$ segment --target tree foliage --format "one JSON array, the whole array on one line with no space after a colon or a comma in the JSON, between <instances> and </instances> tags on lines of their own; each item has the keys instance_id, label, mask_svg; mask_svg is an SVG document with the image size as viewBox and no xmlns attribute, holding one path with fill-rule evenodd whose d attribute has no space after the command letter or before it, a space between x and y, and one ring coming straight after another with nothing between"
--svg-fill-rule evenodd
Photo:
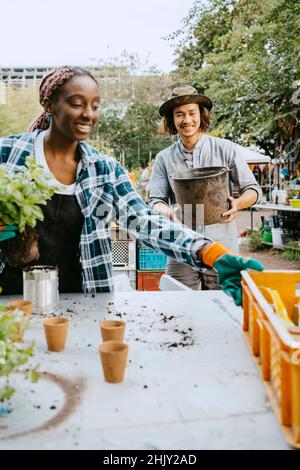
<instances>
[{"instance_id":1,"label":"tree foliage","mask_svg":"<svg viewBox=\"0 0 300 470\"><path fill-rule=\"evenodd\" d=\"M154 157L157 152L171 144L171 139L163 137L159 134L159 121L158 106L144 101L137 101L130 106L122 116L118 111L111 109L101 117L98 128L98 138L104 148L109 147L113 149L113 154L122 161L124 156L126 167L130 169L146 165L149 160Z\"/></svg>"},{"instance_id":2,"label":"tree foliage","mask_svg":"<svg viewBox=\"0 0 300 470\"><path fill-rule=\"evenodd\" d=\"M282 123L293 119L299 110L299 99L294 99L296 89L300 87L300 46L300 9L299 0L215 0L197 0L185 21L183 30L175 32L170 39L178 41L176 56L177 69L173 75L174 83L190 83L213 98L214 106L214 134L227 137L244 144L255 143L271 154L275 143L279 136L287 141L292 137L293 125L286 131L287 126Z\"/></svg>"},{"instance_id":3,"label":"tree foliage","mask_svg":"<svg viewBox=\"0 0 300 470\"><path fill-rule=\"evenodd\" d=\"M39 104L38 93L38 87L34 85L29 85L25 87L19 87L8 85L5 90L6 99L4 104L0 104L0 136L2 136L26 132L31 122L42 110Z\"/></svg>"},{"instance_id":4,"label":"tree foliage","mask_svg":"<svg viewBox=\"0 0 300 470\"><path fill-rule=\"evenodd\" d=\"M97 76L100 86L101 105L100 112L100 122L93 134L91 142L103 152L119 159L130 169L144 165L160 150L170 144L170 139L160 137L158 130L160 118L158 112L159 106L169 94L172 84L171 78L169 76L151 72L151 74L139 75L134 74L136 64L128 66L128 58L126 63L113 63L102 69L102 74ZM9 85L6 89L6 103L0 106L0 136L26 132L30 123L42 110L38 98L38 86L30 85L21 88Z\"/></svg>"}]
</instances>

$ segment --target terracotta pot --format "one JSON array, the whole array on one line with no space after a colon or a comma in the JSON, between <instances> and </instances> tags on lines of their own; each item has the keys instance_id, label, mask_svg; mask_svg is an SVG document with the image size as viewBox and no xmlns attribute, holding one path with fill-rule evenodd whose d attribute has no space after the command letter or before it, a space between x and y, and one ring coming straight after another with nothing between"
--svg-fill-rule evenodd
<instances>
[{"instance_id":1,"label":"terracotta pot","mask_svg":"<svg viewBox=\"0 0 300 470\"><path fill-rule=\"evenodd\" d=\"M124 374L127 360L128 352L128 345L122 342L116 341L107 341L99 346L99 352L104 374L105 381L111 383L117 383L122 382L124 378Z\"/></svg>"},{"instance_id":2,"label":"terracotta pot","mask_svg":"<svg viewBox=\"0 0 300 470\"><path fill-rule=\"evenodd\" d=\"M124 340L125 328L126 324L124 321L114 320L103 320L99 322L100 330L103 341L118 341L122 342Z\"/></svg>"},{"instance_id":3,"label":"terracotta pot","mask_svg":"<svg viewBox=\"0 0 300 470\"><path fill-rule=\"evenodd\" d=\"M27 321L29 320L32 314L32 302L24 300L15 300L8 303L8 312L12 313L17 309L22 312L24 316ZM24 327L23 329L20 325L12 337L13 342L21 342L23 339L24 331Z\"/></svg>"},{"instance_id":4,"label":"terracotta pot","mask_svg":"<svg viewBox=\"0 0 300 470\"><path fill-rule=\"evenodd\" d=\"M13 310L18 309L24 313L24 315L29 316L29 318L32 314L32 303L31 301L23 300L15 300L10 302L9 302L8 306L10 311L15 311Z\"/></svg>"},{"instance_id":5,"label":"terracotta pot","mask_svg":"<svg viewBox=\"0 0 300 470\"><path fill-rule=\"evenodd\" d=\"M69 321L68 319L61 317L51 317L53 318L46 319L43 324L48 348L49 351L58 352L63 351L65 347L67 337Z\"/></svg>"}]
</instances>

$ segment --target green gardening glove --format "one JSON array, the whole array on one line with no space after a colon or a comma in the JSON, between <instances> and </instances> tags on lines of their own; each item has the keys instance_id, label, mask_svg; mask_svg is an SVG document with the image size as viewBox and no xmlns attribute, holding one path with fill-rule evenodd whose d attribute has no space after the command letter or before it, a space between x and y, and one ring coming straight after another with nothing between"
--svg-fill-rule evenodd
<instances>
[{"instance_id":1,"label":"green gardening glove","mask_svg":"<svg viewBox=\"0 0 300 470\"><path fill-rule=\"evenodd\" d=\"M264 270L263 264L259 261L252 258L246 259L242 257L231 254L224 254L215 260L213 266L218 274L218 281L224 292L229 295L233 297L234 301L237 306L242 306L242 294L241 279L242 281L241 271L249 269L260 271Z\"/></svg>"},{"instance_id":2,"label":"green gardening glove","mask_svg":"<svg viewBox=\"0 0 300 470\"><path fill-rule=\"evenodd\" d=\"M16 225L0 225L0 242L12 238L16 236L16 232L18 228Z\"/></svg>"}]
</instances>

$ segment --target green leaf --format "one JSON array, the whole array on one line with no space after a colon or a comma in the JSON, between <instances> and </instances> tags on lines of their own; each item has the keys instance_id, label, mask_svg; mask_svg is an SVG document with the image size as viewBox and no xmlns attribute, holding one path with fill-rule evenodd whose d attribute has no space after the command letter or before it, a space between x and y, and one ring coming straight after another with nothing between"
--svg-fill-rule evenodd
<instances>
[{"instance_id":1,"label":"green leaf","mask_svg":"<svg viewBox=\"0 0 300 470\"><path fill-rule=\"evenodd\" d=\"M22 312L16 309L14 312L6 311L7 307L1 305L0 314L0 378L3 377L7 382L11 373L17 370L28 363L29 359L34 355L34 341L27 345L14 342L14 336L16 333L20 334L29 326L29 322ZM0 400L8 399L14 394L15 389L6 385L0 392ZM27 375L34 383L39 379L38 366L29 368Z\"/></svg>"},{"instance_id":2,"label":"green leaf","mask_svg":"<svg viewBox=\"0 0 300 470\"><path fill-rule=\"evenodd\" d=\"M40 207L46 203L51 198L58 187L51 184L47 173L41 166L36 164L34 157L28 156L26 159L26 165L19 167L17 171L13 171L7 167L1 167L0 172L0 219L7 224L16 224L20 232L24 231L26 225L33 227L36 225L37 220L43 220L43 213Z\"/></svg>"},{"instance_id":3,"label":"green leaf","mask_svg":"<svg viewBox=\"0 0 300 470\"><path fill-rule=\"evenodd\" d=\"M11 398L12 397L16 390L15 388L11 387L5 387L2 391L0 388L0 401L3 401Z\"/></svg>"}]
</instances>

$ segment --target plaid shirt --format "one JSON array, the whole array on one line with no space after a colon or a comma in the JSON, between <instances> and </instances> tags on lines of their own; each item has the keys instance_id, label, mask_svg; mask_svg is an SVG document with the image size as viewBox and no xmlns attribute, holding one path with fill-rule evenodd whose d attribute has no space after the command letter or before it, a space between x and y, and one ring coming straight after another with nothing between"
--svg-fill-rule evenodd
<instances>
[{"instance_id":1,"label":"plaid shirt","mask_svg":"<svg viewBox=\"0 0 300 470\"><path fill-rule=\"evenodd\" d=\"M199 268L201 264L196 257L196 253L208 239L189 229L174 223L149 208L133 188L125 171L115 159L102 154L85 142L80 142L82 168L77 177L75 195L84 217L84 221L80 241L80 260L82 268L82 286L84 292L106 292L113 291L111 237L111 220L117 222L121 229L140 241L144 245L194 267ZM15 171L24 164L27 156L34 155L35 141L40 129L31 133L9 136L0 139L0 163L5 164ZM3 270L6 263L4 256L0 249L0 274Z\"/></svg>"}]
</instances>

